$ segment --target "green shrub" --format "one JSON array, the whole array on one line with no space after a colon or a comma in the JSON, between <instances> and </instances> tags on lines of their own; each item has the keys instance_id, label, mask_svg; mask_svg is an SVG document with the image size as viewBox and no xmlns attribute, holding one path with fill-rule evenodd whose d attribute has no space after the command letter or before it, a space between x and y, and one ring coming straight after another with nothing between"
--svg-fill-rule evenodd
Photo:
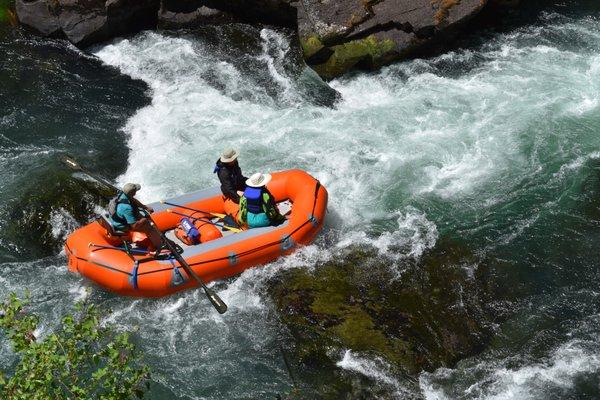
<instances>
[{"instance_id":1,"label":"green shrub","mask_svg":"<svg viewBox=\"0 0 600 400\"><path fill-rule=\"evenodd\" d=\"M15 294L11 294L9 299L0 306L0 326L12 342L14 350L21 357L10 378L0 372L0 398L12 400L23 399L104 399L108 400L141 398L147 389L149 373L148 367L141 365L134 346L130 341L127 333L115 333L109 328L100 326L100 313L94 305L80 302L75 307L75 314L64 316L61 326L54 332L43 338L36 338L34 333L38 326L39 318L26 312L25 308L27 301L20 300Z\"/></svg>"}]
</instances>

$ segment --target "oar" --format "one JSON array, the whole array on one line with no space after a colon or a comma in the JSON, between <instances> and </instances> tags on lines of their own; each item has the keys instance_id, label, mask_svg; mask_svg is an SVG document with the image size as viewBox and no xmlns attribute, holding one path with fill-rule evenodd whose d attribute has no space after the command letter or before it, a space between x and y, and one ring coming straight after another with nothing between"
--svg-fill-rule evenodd
<instances>
[{"instance_id":1,"label":"oar","mask_svg":"<svg viewBox=\"0 0 600 400\"><path fill-rule=\"evenodd\" d=\"M90 172L84 168L73 158L69 156L64 156L60 159L66 166L75 171L81 172L85 174L107 187L117 192L121 192L118 188L113 185L107 180Z\"/></svg>"},{"instance_id":2,"label":"oar","mask_svg":"<svg viewBox=\"0 0 600 400\"><path fill-rule=\"evenodd\" d=\"M207 219L196 217L183 213L178 212L171 209L167 209L166 211L174 214L190 218L194 220L202 221L231 231L237 233L242 232L242 230L237 228L217 223L211 221Z\"/></svg>"},{"instance_id":3,"label":"oar","mask_svg":"<svg viewBox=\"0 0 600 400\"><path fill-rule=\"evenodd\" d=\"M147 217L150 222L152 227L161 237L166 247L171 251L172 255L192 278L198 282L217 311L221 314L225 313L228 307L218 295L214 291L207 287L200 277L196 274L182 256L178 253L176 248L173 245L166 237L163 232L159 230L148 212L144 210Z\"/></svg>"},{"instance_id":4,"label":"oar","mask_svg":"<svg viewBox=\"0 0 600 400\"><path fill-rule=\"evenodd\" d=\"M136 254L143 255L147 255L150 253L147 251L135 249L130 249L128 250L125 248L114 246L110 246L94 244L95 243L90 242L87 247L93 247L97 249L106 249L117 250L125 252L130 252Z\"/></svg>"},{"instance_id":5,"label":"oar","mask_svg":"<svg viewBox=\"0 0 600 400\"><path fill-rule=\"evenodd\" d=\"M209 212L189 207L161 200L160 199L160 203L175 207L184 209L201 213L212 215L218 218L225 218L227 214L224 214Z\"/></svg>"},{"instance_id":6,"label":"oar","mask_svg":"<svg viewBox=\"0 0 600 400\"><path fill-rule=\"evenodd\" d=\"M201 286L209 299L218 312L222 314L227 311L227 306L214 291L208 288L198 275L197 276L184 259L177 251L173 244L166 238L163 232L158 229L149 212L142 208L141 211L145 213L153 229L160 235L162 240L165 245L171 252L173 256L187 272L189 276L193 277ZM65 155L61 160L66 165L70 168L76 171L80 171L93 178L99 182L119 193L119 189L106 180L89 172L85 169L73 158Z\"/></svg>"}]
</instances>

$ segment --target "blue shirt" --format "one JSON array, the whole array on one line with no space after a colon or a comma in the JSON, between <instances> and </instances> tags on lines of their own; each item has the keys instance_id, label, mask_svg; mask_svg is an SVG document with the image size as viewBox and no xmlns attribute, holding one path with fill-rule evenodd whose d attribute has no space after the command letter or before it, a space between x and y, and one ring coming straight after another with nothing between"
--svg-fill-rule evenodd
<instances>
[{"instance_id":1,"label":"blue shirt","mask_svg":"<svg viewBox=\"0 0 600 400\"><path fill-rule=\"evenodd\" d=\"M127 221L127 225L122 224L114 220L110 217L109 219L114 228L118 230L122 230L128 228L128 226L138 221L137 217L134 212L133 206L129 203L129 199L123 193L119 199L122 200L124 196L128 202L126 203L119 203L116 208L116 214Z\"/></svg>"}]
</instances>

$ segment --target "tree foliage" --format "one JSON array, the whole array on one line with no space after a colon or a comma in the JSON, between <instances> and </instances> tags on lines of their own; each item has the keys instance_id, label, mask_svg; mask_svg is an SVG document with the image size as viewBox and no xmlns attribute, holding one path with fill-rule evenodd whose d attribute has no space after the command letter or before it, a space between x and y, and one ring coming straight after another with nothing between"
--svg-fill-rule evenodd
<instances>
[{"instance_id":1,"label":"tree foliage","mask_svg":"<svg viewBox=\"0 0 600 400\"><path fill-rule=\"evenodd\" d=\"M134 346L130 341L128 333L115 333L109 328L100 326L100 312L94 305L86 303L77 303L74 314L65 316L60 327L54 332L42 338L36 337L34 333L38 327L39 318L26 312L25 308L27 301L20 300L15 294L11 294L8 300L0 306L0 324L20 358L11 377L7 377L0 372L0 398L13 400L22 399L104 399L108 400L141 398L147 389L149 373L148 367L142 365Z\"/></svg>"}]
</instances>

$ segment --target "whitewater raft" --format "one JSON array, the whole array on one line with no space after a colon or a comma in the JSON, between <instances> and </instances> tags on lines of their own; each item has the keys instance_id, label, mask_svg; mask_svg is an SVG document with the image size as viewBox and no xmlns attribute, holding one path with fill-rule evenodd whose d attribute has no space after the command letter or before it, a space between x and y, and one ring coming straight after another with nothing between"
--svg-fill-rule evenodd
<instances>
[{"instance_id":1,"label":"whitewater raft","mask_svg":"<svg viewBox=\"0 0 600 400\"><path fill-rule=\"evenodd\" d=\"M235 233L224 229L222 238L192 246L183 246L182 256L194 271L205 283L233 276L249 268L265 264L294 251L298 246L310 243L322 228L327 207L328 193L318 180L302 170L290 170L271 174L273 178L267 187L278 202L286 202L292 206L284 224L277 226L250 229ZM65 251L68 258L69 271L77 272L109 290L122 295L148 297L159 297L198 286L197 282L190 278L174 258L166 256L152 257L122 248L101 248L115 246L114 238L108 237L106 228L98 220L73 232L66 240ZM168 199L166 202L214 213L224 213L224 200L220 188L216 187ZM188 209L169 206L161 203L149 204L154 210L152 217L159 229L169 235L179 224L182 216L167 211L168 207L182 213L190 213Z\"/></svg>"}]
</instances>

